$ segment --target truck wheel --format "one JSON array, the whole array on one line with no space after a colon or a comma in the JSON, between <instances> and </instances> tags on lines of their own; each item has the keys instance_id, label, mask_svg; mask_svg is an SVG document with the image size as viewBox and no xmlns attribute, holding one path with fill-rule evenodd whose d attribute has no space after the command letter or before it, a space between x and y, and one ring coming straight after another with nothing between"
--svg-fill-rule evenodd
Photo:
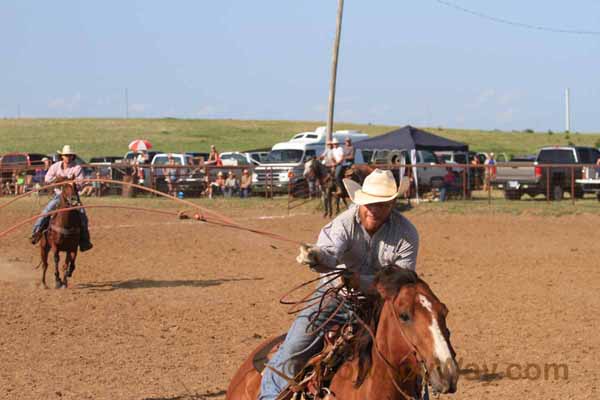
<instances>
[{"instance_id":1,"label":"truck wheel","mask_svg":"<svg viewBox=\"0 0 600 400\"><path fill-rule=\"evenodd\" d=\"M555 201L559 201L563 199L564 192L562 187L558 185L555 185L552 189L551 195L551 199Z\"/></svg>"},{"instance_id":2,"label":"truck wheel","mask_svg":"<svg viewBox=\"0 0 600 400\"><path fill-rule=\"evenodd\" d=\"M520 191L518 190L505 190L504 195L505 199L508 200L520 200L522 195Z\"/></svg>"}]
</instances>

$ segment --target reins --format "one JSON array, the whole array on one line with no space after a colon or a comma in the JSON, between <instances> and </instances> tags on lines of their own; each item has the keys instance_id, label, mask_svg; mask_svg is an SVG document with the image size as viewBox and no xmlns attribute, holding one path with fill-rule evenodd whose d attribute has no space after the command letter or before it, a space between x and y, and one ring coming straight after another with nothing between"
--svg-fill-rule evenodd
<instances>
[{"instance_id":1,"label":"reins","mask_svg":"<svg viewBox=\"0 0 600 400\"><path fill-rule=\"evenodd\" d=\"M370 335L377 354L382 360L387 367L386 371L395 388L403 395L406 400L411 400L415 397L410 396L400 388L394 375L399 375L399 374L396 368L385 356L379 347L377 343L375 334L367 323L357 315L354 316L357 320ZM422 366L424 372L421 376L421 386L427 385L428 372L422 356L417 348L407 336L401 323L396 309L393 304L394 300L391 300L390 306L392 309L393 319L398 326L403 338L410 348L410 350L400 361L402 364L412 353L415 357L418 364Z\"/></svg>"}]
</instances>

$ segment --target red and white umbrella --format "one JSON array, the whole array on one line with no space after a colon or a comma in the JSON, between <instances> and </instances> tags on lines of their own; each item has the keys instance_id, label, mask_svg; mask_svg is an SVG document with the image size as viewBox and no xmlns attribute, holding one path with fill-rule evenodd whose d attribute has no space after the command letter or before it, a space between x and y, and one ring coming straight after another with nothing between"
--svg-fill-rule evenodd
<instances>
[{"instance_id":1,"label":"red and white umbrella","mask_svg":"<svg viewBox=\"0 0 600 400\"><path fill-rule=\"evenodd\" d=\"M142 151L146 151L152 148L152 144L147 140L143 139L136 139L129 144L128 148L132 151L137 152Z\"/></svg>"}]
</instances>

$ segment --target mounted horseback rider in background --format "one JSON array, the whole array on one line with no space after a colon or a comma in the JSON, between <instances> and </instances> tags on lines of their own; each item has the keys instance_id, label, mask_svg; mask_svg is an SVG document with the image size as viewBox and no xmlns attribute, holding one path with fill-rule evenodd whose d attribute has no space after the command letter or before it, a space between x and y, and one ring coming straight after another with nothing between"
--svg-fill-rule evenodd
<instances>
[{"instance_id":1,"label":"mounted horseback rider in background","mask_svg":"<svg viewBox=\"0 0 600 400\"><path fill-rule=\"evenodd\" d=\"M65 145L62 150L57 152L61 157L61 161L54 163L48 170L44 179L45 184L57 183L61 181L72 180L79 184L83 181L84 177L82 167L75 164L75 158L76 154L69 145ZM88 227L88 220L84 208L79 209L82 227L80 235L80 251L84 252L91 249L93 246L91 242ZM40 240L43 232L47 229L51 216L44 216L39 218L34 225L31 238L31 243L35 244ZM44 214L55 210L59 205L61 192L59 188L55 188L53 197L46 206L43 211ZM76 193L78 203L81 204L78 193Z\"/></svg>"}]
</instances>

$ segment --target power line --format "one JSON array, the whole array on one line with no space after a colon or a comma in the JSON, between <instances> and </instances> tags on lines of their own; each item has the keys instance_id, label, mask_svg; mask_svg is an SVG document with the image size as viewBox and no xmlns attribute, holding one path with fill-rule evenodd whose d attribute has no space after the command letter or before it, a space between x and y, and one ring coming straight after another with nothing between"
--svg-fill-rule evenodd
<instances>
[{"instance_id":1,"label":"power line","mask_svg":"<svg viewBox=\"0 0 600 400\"><path fill-rule=\"evenodd\" d=\"M528 29L548 32L568 34L587 35L600 35L600 31L582 30L565 29L543 26L525 23L517 22L498 17L493 16L469 9L444 0L433 0L436 2L443 5L480 18L507 25Z\"/></svg>"}]
</instances>

